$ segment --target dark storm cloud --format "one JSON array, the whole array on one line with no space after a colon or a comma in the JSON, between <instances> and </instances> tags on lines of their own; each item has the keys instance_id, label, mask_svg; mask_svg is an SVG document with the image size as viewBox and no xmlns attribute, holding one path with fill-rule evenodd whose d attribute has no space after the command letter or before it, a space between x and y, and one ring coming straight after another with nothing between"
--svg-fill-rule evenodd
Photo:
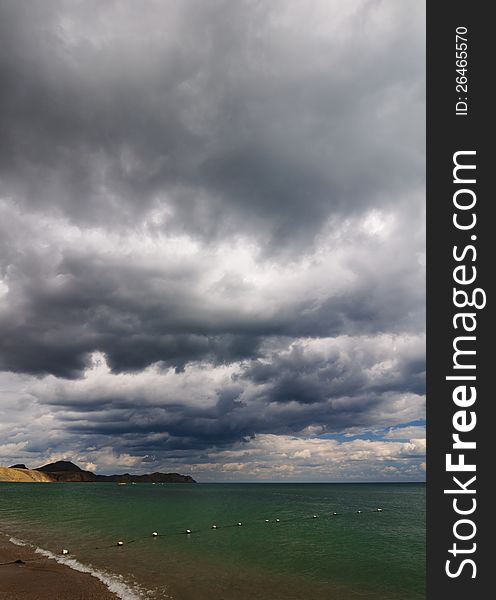
<instances>
[{"instance_id":1,"label":"dark storm cloud","mask_svg":"<svg viewBox=\"0 0 496 600\"><path fill-rule=\"evenodd\" d=\"M110 243L110 249L100 247L108 241L103 234L91 248L85 248L86 240L82 238L82 248L78 249L70 241L58 239L65 229L64 224L52 232L53 222L38 229L39 220L35 217L32 222L6 207L2 229L6 252L3 256L4 281L8 283L0 325L2 331L0 363L4 369L41 375L49 373L65 377L79 377L88 363L89 354L94 351L104 352L113 371L136 371L156 362L182 370L189 362L221 364L263 356L266 338L320 337L410 331L423 327L423 281L421 269L411 264L413 247L400 240L394 241L399 258L389 258L390 246L352 238L347 241L354 258L345 258L353 281L344 287L330 275L325 294L315 297L310 276L294 291L281 290L273 307L264 302L263 297L271 294L270 286L260 292L244 283L241 278L222 276L206 287L199 283L209 272L211 260L195 256L151 261L142 255L142 249L120 253L119 241ZM261 298L255 305L245 300L248 293L258 294ZM17 235L20 228L27 232L27 239ZM281 277L276 268L273 281ZM326 260L333 261L332 252Z\"/></svg>"},{"instance_id":2,"label":"dark storm cloud","mask_svg":"<svg viewBox=\"0 0 496 600\"><path fill-rule=\"evenodd\" d=\"M322 427L321 432L334 433L345 431L351 427L366 430L389 423L392 414L385 414L393 396L370 393L363 396L358 395L344 400L342 405L334 409L331 401L311 397L312 405L305 404L309 396L301 397L293 390L284 390L279 385L252 402L243 404L235 411L222 412L216 408L209 410L198 408L188 410L181 406L128 408L118 409L121 399L116 402L116 408L104 404L99 408L104 411L86 412L85 402L64 409L79 411L69 418L66 412L55 413L67 433L87 435L94 440L100 438L110 440L118 446L125 446L143 451L149 444L142 445L144 440L151 435L163 434L162 438L151 441L151 449L156 452L168 452L179 449L207 449L211 447L224 447L235 442L265 433L282 434L295 434L316 423ZM412 403L411 414L419 417L423 408L423 402L416 398ZM304 404L290 404L278 407L271 405L271 401L279 403L292 401ZM374 411L380 412L380 417L373 417Z\"/></svg>"},{"instance_id":3,"label":"dark storm cloud","mask_svg":"<svg viewBox=\"0 0 496 600\"><path fill-rule=\"evenodd\" d=\"M4 192L33 209L58 211L79 223L105 222L108 227L131 222L153 205L166 204L173 211L167 227L207 237L244 230L259 235L273 250L289 244L295 249L309 243L330 214L343 216L361 209L371 201L398 202L398 193L423 181L423 134L416 121L422 118L422 60L415 60L413 48L420 49L419 29L401 27L411 15L408 7L391 11L397 26L382 30L383 39L372 47L371 35L354 14L337 22L355 36L349 46L338 45L334 35L332 9L329 15L329 33L313 34L284 19L293 3L219 2L148 2L146 11L131 2L21 2L3 2L1 70L2 93L2 180ZM302 13L311 20L312 6Z\"/></svg>"},{"instance_id":4,"label":"dark storm cloud","mask_svg":"<svg viewBox=\"0 0 496 600\"><path fill-rule=\"evenodd\" d=\"M389 392L423 394L425 390L424 378L425 358L422 346L417 340L414 348L409 349L413 356L403 356L381 372L377 379L370 377L369 369L381 362L371 347L364 356L356 347L350 352L339 351L336 347L329 353L305 352L303 348L296 346L288 353L281 353L273 356L271 362L256 360L244 371L243 377L266 386L268 396L271 402L321 403L336 398L383 394Z\"/></svg>"},{"instance_id":5,"label":"dark storm cloud","mask_svg":"<svg viewBox=\"0 0 496 600\"><path fill-rule=\"evenodd\" d=\"M130 455L193 461L188 452L235 446L260 435L292 436L309 428L322 433L393 425L422 418L423 364L424 286L423 276L424 80L422 4L357 0L349 3L321 1L148 0L145 4L130 1L6 0L0 3L0 367L7 389L4 403L8 457L22 450L39 454L44 444L53 454L76 446L84 457L109 445ZM110 372L95 370L95 353L101 353Z\"/></svg>"},{"instance_id":6,"label":"dark storm cloud","mask_svg":"<svg viewBox=\"0 0 496 600\"><path fill-rule=\"evenodd\" d=\"M388 336L376 336L371 338L309 341L282 348L263 359L243 363L219 384L206 375L200 376L201 391L189 382L187 388L170 386L170 374L157 371L140 381L126 383L110 374L91 385L92 373L75 388L71 383L41 386L35 393L43 404L48 405L67 431L77 434L123 439L136 450L147 436L164 434L152 442L152 450L167 452L177 449L220 447L263 433L293 434L318 423L321 433L383 427L391 422L408 422L420 418L423 413L424 373L424 350L422 337L412 336L407 339ZM174 377L188 381L191 371Z\"/></svg>"},{"instance_id":7,"label":"dark storm cloud","mask_svg":"<svg viewBox=\"0 0 496 600\"><path fill-rule=\"evenodd\" d=\"M232 303L228 308L217 305L194 289L194 273L182 274L179 280L168 272L120 264L91 262L91 256L82 261L64 261L50 274L17 275L11 272L9 276L8 308L0 319L2 328L1 363L4 369L36 374L50 373L67 377L79 376L88 363L88 354L98 349L106 354L109 365L116 371L135 371L157 362L180 369L190 362L228 363L263 355L262 343L265 337L327 337L343 334L395 332L415 329L422 317L422 288L415 290L414 286L400 286L385 273L375 275L374 281L365 278L345 292L320 302L311 296L305 300L281 299L278 312L261 313Z\"/></svg>"}]
</instances>

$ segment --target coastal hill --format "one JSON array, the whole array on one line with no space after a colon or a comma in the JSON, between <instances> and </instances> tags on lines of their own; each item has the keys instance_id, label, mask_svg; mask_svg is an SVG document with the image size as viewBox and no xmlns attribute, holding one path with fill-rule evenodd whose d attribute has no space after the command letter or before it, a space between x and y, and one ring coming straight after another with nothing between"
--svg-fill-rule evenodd
<instances>
[{"instance_id":1,"label":"coastal hill","mask_svg":"<svg viewBox=\"0 0 496 600\"><path fill-rule=\"evenodd\" d=\"M10 467L0 467L0 482L41 482L48 483L53 481L48 474L34 470Z\"/></svg>"},{"instance_id":2,"label":"coastal hill","mask_svg":"<svg viewBox=\"0 0 496 600\"><path fill-rule=\"evenodd\" d=\"M33 470L27 469L25 465L15 465L12 467L0 467L0 481L21 482L103 482L130 483L196 483L194 479L190 476L173 473L164 473L156 472L151 474L137 475L126 474L105 476L96 474L89 471L82 470L78 465L68 461L59 461L42 466Z\"/></svg>"}]
</instances>

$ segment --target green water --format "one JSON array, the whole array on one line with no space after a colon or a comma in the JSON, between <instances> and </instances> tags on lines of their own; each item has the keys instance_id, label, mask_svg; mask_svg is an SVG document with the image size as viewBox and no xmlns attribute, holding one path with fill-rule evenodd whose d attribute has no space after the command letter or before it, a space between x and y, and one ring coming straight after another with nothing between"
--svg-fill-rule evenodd
<instances>
[{"instance_id":1,"label":"green water","mask_svg":"<svg viewBox=\"0 0 496 600\"><path fill-rule=\"evenodd\" d=\"M121 576L147 598L172 598L176 600L417 600L425 598L425 486L421 484L172 484L165 485L67 484L4 484L0 485L0 531L56 553L67 547L72 557L96 570ZM121 547L114 546L119 539L127 542ZM152 531L161 535L153 539Z\"/></svg>"}]
</instances>

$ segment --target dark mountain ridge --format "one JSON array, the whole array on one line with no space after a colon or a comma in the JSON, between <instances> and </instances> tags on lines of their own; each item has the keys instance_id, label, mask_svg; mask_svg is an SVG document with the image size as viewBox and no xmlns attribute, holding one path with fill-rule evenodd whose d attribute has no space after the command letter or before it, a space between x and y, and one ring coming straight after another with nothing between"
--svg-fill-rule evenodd
<instances>
[{"instance_id":1,"label":"dark mountain ridge","mask_svg":"<svg viewBox=\"0 0 496 600\"><path fill-rule=\"evenodd\" d=\"M75 464L69 461L56 461L58 462L51 463L35 469L36 470L46 472L84 472L81 468Z\"/></svg>"}]
</instances>

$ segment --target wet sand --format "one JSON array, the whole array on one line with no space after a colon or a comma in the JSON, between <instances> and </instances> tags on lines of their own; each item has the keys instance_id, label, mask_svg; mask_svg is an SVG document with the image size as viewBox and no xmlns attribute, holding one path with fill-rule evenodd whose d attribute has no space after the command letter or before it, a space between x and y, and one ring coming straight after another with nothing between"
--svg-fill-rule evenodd
<instances>
[{"instance_id":1,"label":"wet sand","mask_svg":"<svg viewBox=\"0 0 496 600\"><path fill-rule=\"evenodd\" d=\"M38 554L28 547L21 547L13 544L0 535L0 600L117 600L117 596L108 590L104 584L89 574L81 573Z\"/></svg>"}]
</instances>

